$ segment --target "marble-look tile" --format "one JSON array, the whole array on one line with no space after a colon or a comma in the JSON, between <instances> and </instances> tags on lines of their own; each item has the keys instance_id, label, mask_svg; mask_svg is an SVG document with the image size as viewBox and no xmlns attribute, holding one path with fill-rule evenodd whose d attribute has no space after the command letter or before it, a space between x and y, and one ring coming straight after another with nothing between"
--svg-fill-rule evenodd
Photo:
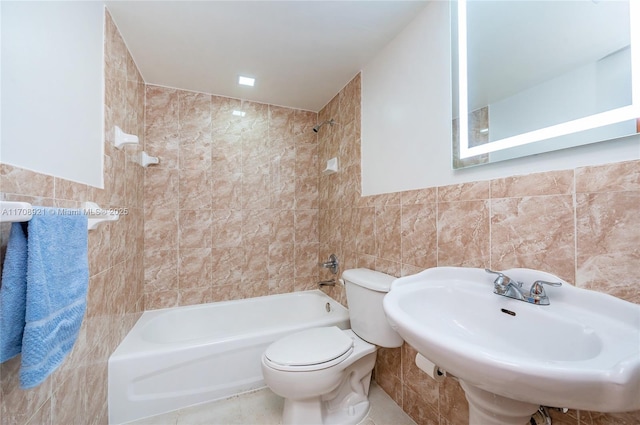
<instances>
[{"instance_id":1,"label":"marble-look tile","mask_svg":"<svg viewBox=\"0 0 640 425\"><path fill-rule=\"evenodd\" d=\"M356 110L360 105L361 80L360 74L357 74L339 93L338 95L340 111L340 122L346 124L351 123L356 121L357 114Z\"/></svg>"},{"instance_id":2,"label":"marble-look tile","mask_svg":"<svg viewBox=\"0 0 640 425\"><path fill-rule=\"evenodd\" d=\"M319 243L312 242L310 243L296 243L294 249L294 276L297 284L303 277L308 277L317 278L318 272L317 264L319 260L318 252L319 248Z\"/></svg>"},{"instance_id":3,"label":"marble-look tile","mask_svg":"<svg viewBox=\"0 0 640 425\"><path fill-rule=\"evenodd\" d=\"M416 392L412 389L408 387L403 387L403 409L417 424L424 425L436 425L440 424L440 418L437 410L433 408L430 404L425 404L423 400L424 395Z\"/></svg>"},{"instance_id":4,"label":"marble-look tile","mask_svg":"<svg viewBox=\"0 0 640 425\"><path fill-rule=\"evenodd\" d=\"M295 187L295 209L313 209L318 208L319 202L318 198L319 190L319 181L317 176L310 176L304 177L296 178Z\"/></svg>"},{"instance_id":5,"label":"marble-look tile","mask_svg":"<svg viewBox=\"0 0 640 425\"><path fill-rule=\"evenodd\" d=\"M86 388L85 374L86 370L83 366L74 369L68 373L66 379L56 390L52 395L51 400L51 414L52 422L57 424L59 423L72 424L77 423L77 419L85 415L86 407L87 391L77 391L78 388Z\"/></svg>"},{"instance_id":6,"label":"marble-look tile","mask_svg":"<svg viewBox=\"0 0 640 425\"><path fill-rule=\"evenodd\" d=\"M441 384L439 393L440 397L439 402L439 412L442 418L446 418L449 425L465 425L469 424L469 412L468 403L464 394L464 392L457 380L450 379L446 379Z\"/></svg>"},{"instance_id":7,"label":"marble-look tile","mask_svg":"<svg viewBox=\"0 0 640 425\"><path fill-rule=\"evenodd\" d=\"M576 234L577 243L576 247L577 269L576 284L581 287L602 291L636 303L640 301L640 295L634 287L634 271L640 268L640 229L637 224L637 210L640 203L640 191L620 192L581 194L576 195L576 215L577 219Z\"/></svg>"},{"instance_id":8,"label":"marble-look tile","mask_svg":"<svg viewBox=\"0 0 640 425\"><path fill-rule=\"evenodd\" d=\"M640 411L617 413L603 413L584 411L579 411L579 425L634 425L640 423Z\"/></svg>"},{"instance_id":9,"label":"marble-look tile","mask_svg":"<svg viewBox=\"0 0 640 425\"><path fill-rule=\"evenodd\" d=\"M403 206L408 205L435 205L436 201L437 189L435 188L427 188L425 189L413 190L401 192L401 203Z\"/></svg>"},{"instance_id":10,"label":"marble-look tile","mask_svg":"<svg viewBox=\"0 0 640 425\"><path fill-rule=\"evenodd\" d=\"M0 187L4 193L18 194L46 198L54 198L55 177L46 175L6 164L0 164Z\"/></svg>"},{"instance_id":11,"label":"marble-look tile","mask_svg":"<svg viewBox=\"0 0 640 425\"><path fill-rule=\"evenodd\" d=\"M0 406L3 423L14 424L19 424L26 423L34 412L38 411L47 401L50 397L52 392L51 380L45 380L43 384L33 389L25 390L20 389L19 384L18 372L20 367L20 356L19 356L0 364L0 394L2 402Z\"/></svg>"},{"instance_id":12,"label":"marble-look tile","mask_svg":"<svg viewBox=\"0 0 640 425\"><path fill-rule=\"evenodd\" d=\"M402 348L380 348L377 353L376 370L376 377L388 375L401 379L402 377Z\"/></svg>"},{"instance_id":13,"label":"marble-look tile","mask_svg":"<svg viewBox=\"0 0 640 425\"><path fill-rule=\"evenodd\" d=\"M297 243L319 242L318 231L318 212L315 208L311 210L294 210L294 241Z\"/></svg>"},{"instance_id":14,"label":"marble-look tile","mask_svg":"<svg viewBox=\"0 0 640 425\"><path fill-rule=\"evenodd\" d=\"M210 248L212 243L212 210L180 210L178 216L178 224L179 228L178 245L180 249L199 248Z\"/></svg>"},{"instance_id":15,"label":"marble-look tile","mask_svg":"<svg viewBox=\"0 0 640 425\"><path fill-rule=\"evenodd\" d=\"M569 411L568 413L563 413L555 409L549 409L548 411L552 421L552 424L557 425L580 425L577 418L577 412L573 411Z\"/></svg>"},{"instance_id":16,"label":"marble-look tile","mask_svg":"<svg viewBox=\"0 0 640 425\"><path fill-rule=\"evenodd\" d=\"M439 202L438 207L438 266L488 267L490 262L490 236L489 201L466 201L462 202Z\"/></svg>"},{"instance_id":17,"label":"marble-look tile","mask_svg":"<svg viewBox=\"0 0 640 425\"><path fill-rule=\"evenodd\" d=\"M403 388L401 379L391 374L379 374L377 371L377 367L376 365L375 379L377 383L380 387L397 405L402 406L403 404Z\"/></svg>"},{"instance_id":18,"label":"marble-look tile","mask_svg":"<svg viewBox=\"0 0 640 425\"><path fill-rule=\"evenodd\" d=\"M555 171L496 179L491 181L491 197L496 198L519 197L549 195L569 195L573 193L574 189L574 175L573 170L564 170L562 171Z\"/></svg>"},{"instance_id":19,"label":"marble-look tile","mask_svg":"<svg viewBox=\"0 0 640 425\"><path fill-rule=\"evenodd\" d=\"M157 168L150 167L145 170L144 179L144 206L146 210L159 209L169 209L174 210L178 208L180 175L177 170Z\"/></svg>"},{"instance_id":20,"label":"marble-look tile","mask_svg":"<svg viewBox=\"0 0 640 425\"><path fill-rule=\"evenodd\" d=\"M294 243L295 227L295 215L293 210L276 210L272 212L271 217L269 233L269 239L270 243Z\"/></svg>"},{"instance_id":21,"label":"marble-look tile","mask_svg":"<svg viewBox=\"0 0 640 425\"><path fill-rule=\"evenodd\" d=\"M87 185L56 177L54 181L55 190L54 197L59 200L61 199L72 200L83 202L88 199L87 195L88 189Z\"/></svg>"},{"instance_id":22,"label":"marble-look tile","mask_svg":"<svg viewBox=\"0 0 640 425\"><path fill-rule=\"evenodd\" d=\"M210 141L211 133L211 104L212 100L209 94L180 90L178 93L178 125L180 136L180 144L190 144L205 141Z\"/></svg>"},{"instance_id":23,"label":"marble-look tile","mask_svg":"<svg viewBox=\"0 0 640 425\"><path fill-rule=\"evenodd\" d=\"M87 367L85 371L85 380L87 396L86 397L86 410L85 417L95 419L108 415L107 407L108 379L108 364L104 362L99 364L93 364ZM91 421L95 424L100 422Z\"/></svg>"},{"instance_id":24,"label":"marble-look tile","mask_svg":"<svg viewBox=\"0 0 640 425\"><path fill-rule=\"evenodd\" d=\"M355 213L358 226L357 240L356 241L357 252L361 254L375 255L376 251L376 237L375 230L376 211L374 207L367 207L363 208L357 208Z\"/></svg>"},{"instance_id":25,"label":"marble-look tile","mask_svg":"<svg viewBox=\"0 0 640 425\"><path fill-rule=\"evenodd\" d=\"M346 205L357 205L361 195L361 187L360 183L361 169L360 164L346 166L339 174L341 188L339 192L337 201L338 207L342 207Z\"/></svg>"},{"instance_id":26,"label":"marble-look tile","mask_svg":"<svg viewBox=\"0 0 640 425\"><path fill-rule=\"evenodd\" d=\"M212 291L211 287L198 287L196 288L180 288L179 293L178 305L182 306L202 304L212 302Z\"/></svg>"},{"instance_id":27,"label":"marble-look tile","mask_svg":"<svg viewBox=\"0 0 640 425\"><path fill-rule=\"evenodd\" d=\"M231 113L235 110L243 110L242 105L243 101L239 99L235 99L218 96L212 96L211 101L211 109L212 131L214 135L231 134L239 135L242 129L239 124L243 119Z\"/></svg>"},{"instance_id":28,"label":"marble-look tile","mask_svg":"<svg viewBox=\"0 0 640 425\"><path fill-rule=\"evenodd\" d=\"M182 210L203 210L211 209L213 205L212 186L211 174L208 170L192 169L179 169L179 208Z\"/></svg>"},{"instance_id":29,"label":"marble-look tile","mask_svg":"<svg viewBox=\"0 0 640 425\"><path fill-rule=\"evenodd\" d=\"M575 281L575 256L574 249L575 243L573 198L569 195L495 199L491 200L491 267L495 269L505 269L515 267L521 267L544 270L572 283Z\"/></svg>"},{"instance_id":30,"label":"marble-look tile","mask_svg":"<svg viewBox=\"0 0 640 425\"><path fill-rule=\"evenodd\" d=\"M145 293L174 289L178 289L178 253L177 249L164 250L160 249L156 250L148 248L144 253L144 289Z\"/></svg>"},{"instance_id":31,"label":"marble-look tile","mask_svg":"<svg viewBox=\"0 0 640 425\"><path fill-rule=\"evenodd\" d=\"M111 265L110 246L110 227L112 223L105 223L94 230L88 233L88 257L90 276L104 271Z\"/></svg>"},{"instance_id":32,"label":"marble-look tile","mask_svg":"<svg viewBox=\"0 0 640 425\"><path fill-rule=\"evenodd\" d=\"M435 202L429 205L411 204L402 206L401 238L402 260L402 264L409 264L425 268L435 267L437 264L437 218L435 208Z\"/></svg>"},{"instance_id":33,"label":"marble-look tile","mask_svg":"<svg viewBox=\"0 0 640 425\"><path fill-rule=\"evenodd\" d=\"M105 36L104 51L105 77L126 80L126 61L127 49L121 36L116 26L109 13L105 12Z\"/></svg>"},{"instance_id":34,"label":"marble-look tile","mask_svg":"<svg viewBox=\"0 0 640 425\"><path fill-rule=\"evenodd\" d=\"M242 211L242 240L245 247L251 244L268 244L270 239L271 231L271 224L273 220L273 211L265 209L246 209Z\"/></svg>"},{"instance_id":35,"label":"marble-look tile","mask_svg":"<svg viewBox=\"0 0 640 425\"><path fill-rule=\"evenodd\" d=\"M52 423L51 400L50 397L31 417L25 425L55 425Z\"/></svg>"},{"instance_id":36,"label":"marble-look tile","mask_svg":"<svg viewBox=\"0 0 640 425\"><path fill-rule=\"evenodd\" d=\"M211 287L211 248L194 248L192 249L180 249L178 263L178 280L180 289L186 289L207 287Z\"/></svg>"},{"instance_id":37,"label":"marble-look tile","mask_svg":"<svg viewBox=\"0 0 640 425\"><path fill-rule=\"evenodd\" d=\"M375 258L375 265L373 270L395 277L399 277L401 272L402 266L400 262L393 261L387 260L383 258Z\"/></svg>"},{"instance_id":38,"label":"marble-look tile","mask_svg":"<svg viewBox=\"0 0 640 425\"><path fill-rule=\"evenodd\" d=\"M244 258L245 254L244 248L240 247L229 247L227 248L213 248L211 253L212 283L213 287L220 287L228 285L236 286L241 282L243 270L245 262ZM216 294L214 291L214 299Z\"/></svg>"},{"instance_id":39,"label":"marble-look tile","mask_svg":"<svg viewBox=\"0 0 640 425\"><path fill-rule=\"evenodd\" d=\"M108 279L111 274L107 271L106 271L90 276L87 294L87 302L86 313L87 317L99 316L100 315L105 315L107 307L105 302L107 298L106 293L109 287Z\"/></svg>"},{"instance_id":40,"label":"marble-look tile","mask_svg":"<svg viewBox=\"0 0 640 425\"><path fill-rule=\"evenodd\" d=\"M242 245L242 211L234 210L213 210L211 222L212 246L216 248L220 248L237 247Z\"/></svg>"},{"instance_id":41,"label":"marble-look tile","mask_svg":"<svg viewBox=\"0 0 640 425\"><path fill-rule=\"evenodd\" d=\"M157 208L155 209L145 210L144 231L144 236L145 250L177 249L178 245L178 233L179 229L178 222L178 211L174 209L163 209Z\"/></svg>"},{"instance_id":42,"label":"marble-look tile","mask_svg":"<svg viewBox=\"0 0 640 425\"><path fill-rule=\"evenodd\" d=\"M242 180L241 204L243 209L267 209L270 205L270 194L271 190L270 185L270 180L268 172L254 172L250 173L243 173Z\"/></svg>"},{"instance_id":43,"label":"marble-look tile","mask_svg":"<svg viewBox=\"0 0 640 425\"><path fill-rule=\"evenodd\" d=\"M268 281L268 270L269 248L268 242L254 242L253 244L244 244L244 263L243 265L241 281L243 285L252 284L263 281Z\"/></svg>"},{"instance_id":44,"label":"marble-look tile","mask_svg":"<svg viewBox=\"0 0 640 425\"><path fill-rule=\"evenodd\" d=\"M596 166L584 167L575 169L576 189L576 193L601 192L628 191L636 191L640 190L640 161L637 160Z\"/></svg>"},{"instance_id":45,"label":"marble-look tile","mask_svg":"<svg viewBox=\"0 0 640 425\"><path fill-rule=\"evenodd\" d=\"M212 133L211 160L211 168L214 178L225 178L237 174L241 174L242 170L242 146L240 137L236 135L220 134Z\"/></svg>"},{"instance_id":46,"label":"marble-look tile","mask_svg":"<svg viewBox=\"0 0 640 425\"><path fill-rule=\"evenodd\" d=\"M293 142L294 131L295 113L294 109L276 106L272 105L268 105L269 132L270 136L275 135L285 138Z\"/></svg>"},{"instance_id":47,"label":"marble-look tile","mask_svg":"<svg viewBox=\"0 0 640 425\"><path fill-rule=\"evenodd\" d=\"M340 236L339 232L336 232L336 228L341 221L341 209L320 209L318 219L318 228L319 242L335 249L339 244L339 240Z\"/></svg>"},{"instance_id":48,"label":"marble-look tile","mask_svg":"<svg viewBox=\"0 0 640 425\"><path fill-rule=\"evenodd\" d=\"M179 90L150 85L146 85L145 120L145 150L161 158L161 162L155 168L165 168L174 169L178 167L179 147L179 121L178 117L179 103Z\"/></svg>"},{"instance_id":49,"label":"marble-look tile","mask_svg":"<svg viewBox=\"0 0 640 425\"><path fill-rule=\"evenodd\" d=\"M479 182L474 182L451 185L439 187L437 189L437 196L438 202L467 201L490 199L490 189L491 185L489 181L477 181Z\"/></svg>"},{"instance_id":50,"label":"marble-look tile","mask_svg":"<svg viewBox=\"0 0 640 425\"><path fill-rule=\"evenodd\" d=\"M145 306L146 310L150 310L174 307L178 306L179 295L179 291L176 289L173 290L157 291L145 293Z\"/></svg>"},{"instance_id":51,"label":"marble-look tile","mask_svg":"<svg viewBox=\"0 0 640 425\"><path fill-rule=\"evenodd\" d=\"M353 165L360 165L361 152L360 149L360 140L356 130L361 126L359 122L352 121L344 125L344 132L343 137L339 146L339 154L338 156L340 160L339 166L343 169Z\"/></svg>"},{"instance_id":52,"label":"marble-look tile","mask_svg":"<svg viewBox=\"0 0 640 425\"><path fill-rule=\"evenodd\" d=\"M418 368L415 362L415 358L418 353L410 344L404 343L402 347L402 377L404 387L409 389L415 393L420 395L421 400L421 404L426 405L432 411L438 412L439 408L438 406L440 386L438 382L428 376L425 372Z\"/></svg>"},{"instance_id":53,"label":"marble-look tile","mask_svg":"<svg viewBox=\"0 0 640 425\"><path fill-rule=\"evenodd\" d=\"M228 209L237 210L242 210L242 174L238 173L223 177L214 177L212 180L212 208L215 210L224 210Z\"/></svg>"}]
</instances>

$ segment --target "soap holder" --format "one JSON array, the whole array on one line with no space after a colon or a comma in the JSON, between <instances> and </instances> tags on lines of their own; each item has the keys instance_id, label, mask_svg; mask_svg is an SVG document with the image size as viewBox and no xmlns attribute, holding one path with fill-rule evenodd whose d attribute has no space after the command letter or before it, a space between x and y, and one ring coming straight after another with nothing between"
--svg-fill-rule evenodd
<instances>
[{"instance_id":1,"label":"soap holder","mask_svg":"<svg viewBox=\"0 0 640 425\"><path fill-rule=\"evenodd\" d=\"M321 172L325 175L336 173L338 170L338 161L337 157L335 157L328 160L327 159L326 168Z\"/></svg>"}]
</instances>

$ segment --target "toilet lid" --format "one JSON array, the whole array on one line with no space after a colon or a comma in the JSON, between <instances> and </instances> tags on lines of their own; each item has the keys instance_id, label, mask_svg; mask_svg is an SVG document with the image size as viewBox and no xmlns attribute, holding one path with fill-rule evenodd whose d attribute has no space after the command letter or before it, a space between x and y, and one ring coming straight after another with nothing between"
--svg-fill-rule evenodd
<instances>
[{"instance_id":1,"label":"toilet lid","mask_svg":"<svg viewBox=\"0 0 640 425\"><path fill-rule=\"evenodd\" d=\"M317 365L324 367L329 361L332 365L339 362L332 362L332 360L344 360L353 349L354 340L337 327L329 327L313 328L284 337L270 345L265 352L265 356L271 363L275 367L281 366L288 370L300 367Z\"/></svg>"}]
</instances>

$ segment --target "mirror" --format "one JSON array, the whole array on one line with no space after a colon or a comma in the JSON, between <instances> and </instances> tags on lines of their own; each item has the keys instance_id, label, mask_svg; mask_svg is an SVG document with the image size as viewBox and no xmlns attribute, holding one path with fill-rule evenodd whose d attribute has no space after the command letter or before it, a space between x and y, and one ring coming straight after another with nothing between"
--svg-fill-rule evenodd
<instances>
[{"instance_id":1,"label":"mirror","mask_svg":"<svg viewBox=\"0 0 640 425\"><path fill-rule=\"evenodd\" d=\"M640 2L627 0L518 1L459 0L451 2L453 168L460 168L577 146L631 135L640 132Z\"/></svg>"}]
</instances>

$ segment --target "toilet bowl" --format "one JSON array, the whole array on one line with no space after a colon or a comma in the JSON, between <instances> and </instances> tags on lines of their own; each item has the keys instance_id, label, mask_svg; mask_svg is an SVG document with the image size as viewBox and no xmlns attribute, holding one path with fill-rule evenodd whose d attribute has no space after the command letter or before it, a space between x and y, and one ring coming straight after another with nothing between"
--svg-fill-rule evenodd
<instances>
[{"instance_id":1,"label":"toilet bowl","mask_svg":"<svg viewBox=\"0 0 640 425\"><path fill-rule=\"evenodd\" d=\"M399 347L404 340L388 326L382 307L382 299L389 289L394 277L366 269L356 269L343 272L352 322L352 329L342 330L336 327L313 328L283 338L270 345L262 355L262 371L265 382L272 391L285 399L283 414L283 424L299 425L316 424L355 425L367 415L369 408L368 394L372 372L375 363L378 346Z\"/></svg>"}]
</instances>

